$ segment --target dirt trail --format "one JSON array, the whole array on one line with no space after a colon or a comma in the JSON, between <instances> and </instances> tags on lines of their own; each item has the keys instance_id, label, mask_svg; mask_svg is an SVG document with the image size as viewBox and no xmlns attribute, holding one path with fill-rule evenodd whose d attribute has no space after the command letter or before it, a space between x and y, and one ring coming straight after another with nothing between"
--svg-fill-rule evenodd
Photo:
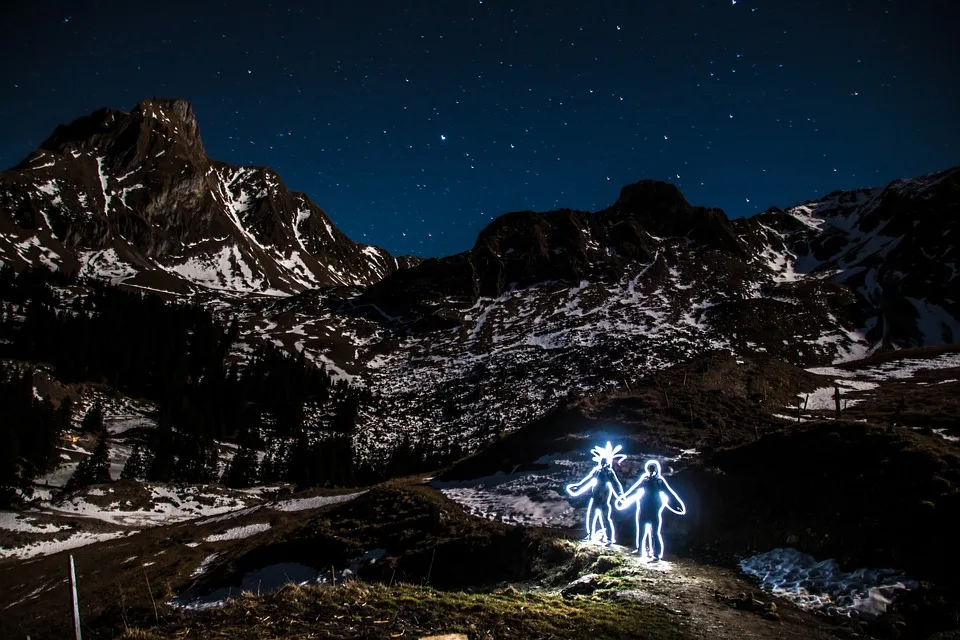
<instances>
[{"instance_id":1,"label":"dirt trail","mask_svg":"<svg viewBox=\"0 0 960 640\"><path fill-rule=\"evenodd\" d=\"M615 596L660 605L668 612L677 616L678 624L690 633L691 637L715 640L742 640L746 638L786 638L790 639L833 638L837 628L824 620L765 594L758 593L754 587L731 570L686 559L675 559L654 563L645 562L624 547L600 551L599 557L615 555L614 560L623 563L616 572L623 576Z\"/></svg>"}]
</instances>

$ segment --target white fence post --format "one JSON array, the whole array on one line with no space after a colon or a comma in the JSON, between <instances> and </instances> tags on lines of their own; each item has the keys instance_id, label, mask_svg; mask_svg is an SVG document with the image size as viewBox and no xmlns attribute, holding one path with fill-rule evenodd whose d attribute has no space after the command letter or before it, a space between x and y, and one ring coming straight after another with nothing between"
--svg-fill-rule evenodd
<instances>
[{"instance_id":1,"label":"white fence post","mask_svg":"<svg viewBox=\"0 0 960 640\"><path fill-rule=\"evenodd\" d=\"M76 575L73 555L69 555L70 565L70 576L72 595L72 602L74 626L75 636L75 640L82 640L81 636L80 621Z\"/></svg>"}]
</instances>

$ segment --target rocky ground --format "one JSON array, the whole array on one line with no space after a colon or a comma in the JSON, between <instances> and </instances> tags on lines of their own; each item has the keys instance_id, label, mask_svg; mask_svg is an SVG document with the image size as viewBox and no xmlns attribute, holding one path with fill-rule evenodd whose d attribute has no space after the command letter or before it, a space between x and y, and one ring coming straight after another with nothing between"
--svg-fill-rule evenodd
<instances>
[{"instance_id":1,"label":"rocky ground","mask_svg":"<svg viewBox=\"0 0 960 640\"><path fill-rule=\"evenodd\" d=\"M419 476L333 495L230 494L211 487L164 488L117 482L4 516L0 560L0 637L54 638L70 633L67 554L76 557L84 638L414 637L457 632L472 638L596 637L653 638L815 637L936 638L960 626L959 585L951 570L952 530L959 509L958 350L942 348L903 352L846 365L804 370L769 359L708 355L641 379L625 388L576 400L429 479ZM579 541L584 505L560 494L561 484L580 478L592 465L588 448L608 438L622 444L629 457L619 469L626 484L637 476L645 459L657 458L690 512L665 524L669 557L661 566L645 564L619 546L608 549ZM25 554L32 543L56 540L66 526L76 533L111 535L65 551L50 545ZM629 542L633 526L628 514L618 514L619 542ZM836 419L833 393L841 388L841 417ZM134 513L113 508L123 497ZM163 523L165 509L183 519Z\"/></svg>"},{"instance_id":2,"label":"rocky ground","mask_svg":"<svg viewBox=\"0 0 960 640\"><path fill-rule=\"evenodd\" d=\"M75 550L84 638L338 637L416 637L433 633L461 632L478 638L591 637L724 638L746 637L828 637L839 626L758 592L748 580L727 569L687 556L657 565L645 565L623 547L607 549L568 540L562 531L514 527L467 515L460 506L429 487L411 480L377 487L342 504L282 512L277 503L227 519L218 518L145 532L125 540L107 542ZM65 553L0 566L0 587L12 603L3 610L4 637L62 637L69 630L70 618ZM203 608L203 595L229 583L239 585L243 575L260 568L282 565L292 572L294 563L311 567L320 577L318 586L288 587L268 596L234 598L227 607ZM345 574L352 558L369 558ZM260 582L261 590L276 588Z\"/></svg>"}]
</instances>

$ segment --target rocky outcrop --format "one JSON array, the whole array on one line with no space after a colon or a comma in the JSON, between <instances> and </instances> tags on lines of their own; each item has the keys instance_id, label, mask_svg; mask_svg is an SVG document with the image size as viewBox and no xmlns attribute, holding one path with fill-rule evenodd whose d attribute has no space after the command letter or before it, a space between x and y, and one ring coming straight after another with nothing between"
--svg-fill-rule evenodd
<instances>
[{"instance_id":1,"label":"rocky outcrop","mask_svg":"<svg viewBox=\"0 0 960 640\"><path fill-rule=\"evenodd\" d=\"M410 257L397 259L381 248L353 242L333 225L326 214L304 194L289 190L275 172L263 167L239 167L212 160L206 155L194 111L186 101L174 99L153 99L140 102L128 113L105 108L67 125L59 126L40 148L13 169L0 174L0 260L16 264L43 264L135 285L148 281L169 288L173 279L194 288L284 294L317 287L369 284L418 261Z\"/></svg>"}]
</instances>

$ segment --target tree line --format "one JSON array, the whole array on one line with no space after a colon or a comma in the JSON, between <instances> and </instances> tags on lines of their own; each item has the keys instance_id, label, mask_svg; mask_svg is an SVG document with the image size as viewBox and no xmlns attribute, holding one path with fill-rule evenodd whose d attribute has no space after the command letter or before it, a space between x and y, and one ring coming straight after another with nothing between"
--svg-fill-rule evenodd
<instances>
[{"instance_id":1,"label":"tree line","mask_svg":"<svg viewBox=\"0 0 960 640\"><path fill-rule=\"evenodd\" d=\"M375 406L371 392L334 381L326 370L307 360L303 352L293 357L272 344L262 343L242 359L230 351L240 334L236 317L225 326L206 309L182 301L165 301L158 296L124 290L103 282L83 280L61 272L28 269L18 273L0 263L0 359L22 363L44 363L61 383L100 383L131 397L156 403L156 428L134 447L120 477L162 482L221 483L234 487L287 482L299 486L353 486L435 469L464 455L458 441L402 438L385 456L360 462L352 444L360 413ZM0 406L7 408L0 430L10 444L0 455L0 487L24 487L60 462L57 448L61 434L69 427L73 408L69 396L59 403L35 396L32 370L26 365L0 369ZM97 440L92 454L79 465L68 489L109 480L110 434L105 425L103 405L96 403L84 412L81 429ZM217 442L234 444L235 454L222 471Z\"/></svg>"},{"instance_id":2,"label":"tree line","mask_svg":"<svg viewBox=\"0 0 960 640\"><path fill-rule=\"evenodd\" d=\"M219 481L216 440L237 442L240 454L228 476L237 487L251 480L242 464L257 448L269 450L267 465L258 464L254 481L264 478L315 484L348 485L354 482L352 441L360 407L370 399L369 393L332 380L331 375L301 355L293 358L272 344L261 344L243 361L229 351L240 334L236 318L224 328L210 312L197 306L124 290L101 282L79 281L66 274L41 270L14 271L0 264L0 358L21 363L44 363L61 383L103 383L130 397L149 400L157 405L157 427L131 457L128 476L160 481L208 482ZM0 461L0 477L4 486L22 485L57 464L56 441L69 424L70 405L34 397L32 374L25 369L22 375L3 370L2 393L18 396L16 409L3 418L0 430L18 446L8 447ZM92 428L99 442L110 440L106 428ZM57 415L43 423L48 429L33 429L41 414Z\"/></svg>"}]
</instances>

